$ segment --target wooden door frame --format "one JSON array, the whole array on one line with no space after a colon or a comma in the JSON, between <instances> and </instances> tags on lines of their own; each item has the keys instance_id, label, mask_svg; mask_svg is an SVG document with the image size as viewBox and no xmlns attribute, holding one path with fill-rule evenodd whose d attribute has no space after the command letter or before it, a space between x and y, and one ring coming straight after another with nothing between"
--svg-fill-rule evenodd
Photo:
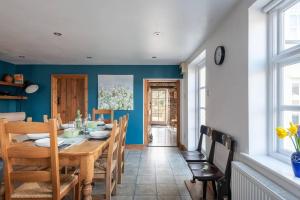
<instances>
[{"instance_id":1,"label":"wooden door frame","mask_svg":"<svg viewBox=\"0 0 300 200\"><path fill-rule=\"evenodd\" d=\"M181 109L180 103L181 105L180 98L180 79L144 79L143 82L143 127L144 145L148 145L148 121L149 118L146 107L148 106L149 100L148 95L149 85L149 81L166 82L176 82L177 102L177 147L181 148L181 134L180 129L181 125L180 116L180 107Z\"/></svg>"},{"instance_id":2,"label":"wooden door frame","mask_svg":"<svg viewBox=\"0 0 300 200\"><path fill-rule=\"evenodd\" d=\"M83 78L84 80L84 106L85 112L83 112L83 114L84 116L87 111L88 113L88 75L86 74L52 74L51 77L51 116L52 118L56 117L57 113L57 83L58 78L72 78L76 79L77 78ZM55 90L56 92L54 92Z\"/></svg>"}]
</instances>

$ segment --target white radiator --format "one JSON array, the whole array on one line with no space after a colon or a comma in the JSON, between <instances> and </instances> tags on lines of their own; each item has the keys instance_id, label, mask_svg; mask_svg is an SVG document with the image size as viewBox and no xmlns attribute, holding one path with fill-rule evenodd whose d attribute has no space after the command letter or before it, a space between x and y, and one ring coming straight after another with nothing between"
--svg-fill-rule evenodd
<instances>
[{"instance_id":1,"label":"white radiator","mask_svg":"<svg viewBox=\"0 0 300 200\"><path fill-rule=\"evenodd\" d=\"M232 192L232 199L235 200L300 200L297 198L288 192L256 171L255 170L240 162L234 161L232 164L231 188Z\"/></svg>"}]
</instances>

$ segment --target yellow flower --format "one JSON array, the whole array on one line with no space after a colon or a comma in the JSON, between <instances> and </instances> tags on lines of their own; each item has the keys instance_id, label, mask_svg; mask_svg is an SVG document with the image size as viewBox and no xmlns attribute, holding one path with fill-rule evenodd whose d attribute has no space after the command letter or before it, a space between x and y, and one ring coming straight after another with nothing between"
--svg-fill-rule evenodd
<instances>
[{"instance_id":1,"label":"yellow flower","mask_svg":"<svg viewBox=\"0 0 300 200\"><path fill-rule=\"evenodd\" d=\"M276 127L277 136L281 139L285 138L288 134L286 130L284 128L278 127L277 129Z\"/></svg>"},{"instance_id":2,"label":"yellow flower","mask_svg":"<svg viewBox=\"0 0 300 200\"><path fill-rule=\"evenodd\" d=\"M297 124L296 126L294 123L290 122L290 128L288 128L289 132L290 132L290 136L295 136L297 134L298 130Z\"/></svg>"}]
</instances>

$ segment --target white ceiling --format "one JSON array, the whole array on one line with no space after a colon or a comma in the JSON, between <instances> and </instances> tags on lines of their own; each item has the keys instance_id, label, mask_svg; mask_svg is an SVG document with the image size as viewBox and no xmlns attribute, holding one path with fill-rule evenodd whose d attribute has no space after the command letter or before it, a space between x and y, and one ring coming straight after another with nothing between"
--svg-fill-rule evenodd
<instances>
[{"instance_id":1,"label":"white ceiling","mask_svg":"<svg viewBox=\"0 0 300 200\"><path fill-rule=\"evenodd\" d=\"M18 64L122 64L178 64L186 59L192 54L205 38L239 0L24 0L0 0L0 60ZM52 32L59 32L64 34L60 37L54 36ZM161 36L154 36L153 32L161 32ZM87 59L86 56L92 56L92 59ZM151 59L154 55L157 59ZM18 57L25 56L25 58Z\"/></svg>"}]
</instances>

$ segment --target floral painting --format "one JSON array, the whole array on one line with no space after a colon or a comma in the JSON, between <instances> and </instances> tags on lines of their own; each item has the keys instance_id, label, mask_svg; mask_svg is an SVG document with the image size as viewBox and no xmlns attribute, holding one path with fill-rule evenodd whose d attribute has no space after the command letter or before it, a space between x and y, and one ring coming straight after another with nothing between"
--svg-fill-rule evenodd
<instances>
[{"instance_id":1,"label":"floral painting","mask_svg":"<svg viewBox=\"0 0 300 200\"><path fill-rule=\"evenodd\" d=\"M98 109L103 109L124 110L133 110L133 75L98 75Z\"/></svg>"}]
</instances>

